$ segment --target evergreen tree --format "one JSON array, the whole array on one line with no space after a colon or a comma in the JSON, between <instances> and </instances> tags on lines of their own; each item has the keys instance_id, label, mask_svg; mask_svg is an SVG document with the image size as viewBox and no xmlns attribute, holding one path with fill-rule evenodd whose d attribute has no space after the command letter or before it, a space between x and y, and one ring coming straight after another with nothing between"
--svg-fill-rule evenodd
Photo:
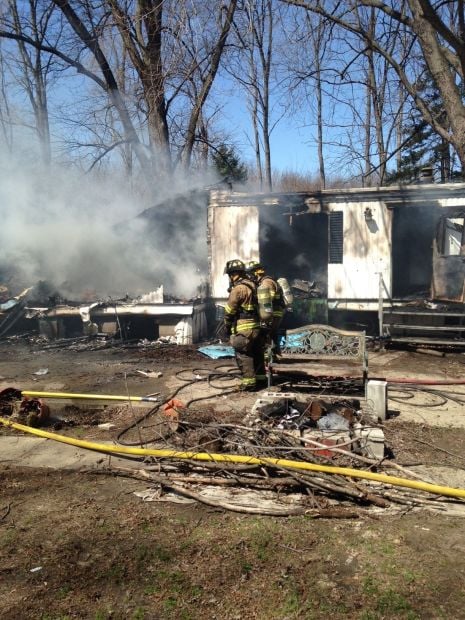
<instances>
[{"instance_id":1,"label":"evergreen tree","mask_svg":"<svg viewBox=\"0 0 465 620\"><path fill-rule=\"evenodd\" d=\"M244 163L241 162L235 148L224 143L222 143L213 151L212 158L213 166L216 170L221 178L226 179L230 182L245 182L247 179L247 169Z\"/></svg>"},{"instance_id":2,"label":"evergreen tree","mask_svg":"<svg viewBox=\"0 0 465 620\"><path fill-rule=\"evenodd\" d=\"M458 171L454 171L450 145L434 131L430 125L424 121L417 109L413 108L410 120L404 124L403 133L405 141L399 168L386 176L389 183L398 182L410 182L419 178L422 168L432 167L435 175L440 178L441 182L446 182L457 176ZM418 83L417 87L422 93L423 99L429 103L429 109L440 122L445 123L446 118L439 93L428 74Z\"/></svg>"}]
</instances>

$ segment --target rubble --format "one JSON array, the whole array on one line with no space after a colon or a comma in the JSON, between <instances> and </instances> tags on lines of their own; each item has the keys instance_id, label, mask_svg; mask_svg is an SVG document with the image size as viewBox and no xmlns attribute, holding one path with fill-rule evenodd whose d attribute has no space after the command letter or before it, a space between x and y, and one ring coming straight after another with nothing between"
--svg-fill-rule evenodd
<instances>
[{"instance_id":1,"label":"rubble","mask_svg":"<svg viewBox=\"0 0 465 620\"><path fill-rule=\"evenodd\" d=\"M85 299L78 301L69 301L56 292L46 282L39 282L36 287L30 287L14 298L3 300L0 304L0 337L7 335L22 317L30 326L31 331L37 331L51 341L84 337L94 337L107 338L112 335L123 341L155 341L161 343L189 344L201 341L207 337L207 305L204 299L200 297L187 300L164 294L162 285L152 291L134 298L127 296L122 299L99 299L95 292L84 295Z\"/></svg>"},{"instance_id":2,"label":"rubble","mask_svg":"<svg viewBox=\"0 0 465 620\"><path fill-rule=\"evenodd\" d=\"M321 447L323 451L316 450L314 454L333 459L343 446L348 457L351 452L370 458L384 459L384 435L382 428L364 414L360 408L360 401L356 399L326 400L319 398L309 398L297 393L288 393L283 397L277 393L269 396L261 396L255 403L250 413L244 418L244 425L249 425L255 428L261 428L265 425L278 430L292 431L297 445L301 445L307 448ZM337 449L337 453L332 449L333 445Z\"/></svg>"},{"instance_id":3,"label":"rubble","mask_svg":"<svg viewBox=\"0 0 465 620\"><path fill-rule=\"evenodd\" d=\"M0 414L20 423L33 427L44 426L50 419L50 408L43 399L26 396L23 395L21 391L14 388L6 388L0 392Z\"/></svg>"},{"instance_id":4,"label":"rubble","mask_svg":"<svg viewBox=\"0 0 465 620\"><path fill-rule=\"evenodd\" d=\"M194 364L176 372L173 384L168 380L169 370L163 365L165 381L171 389L159 398L134 397L149 404L139 409L126 408L119 413L113 408L101 406L97 415L84 416L80 407L60 420L61 426L81 425L94 426L91 437L101 438L102 444L95 444L98 450L136 448L135 458L140 457L141 451L154 451L156 470L152 469L153 458L138 463L140 478L154 485L154 492L166 498L170 493L224 509L279 516L294 514L322 515L336 506L358 514L370 507L384 510L402 506L432 506L431 497L415 489L392 488L377 480L361 480L368 473L384 472L394 469L410 482L416 476L391 459L392 453L384 438L384 429L365 402L355 397L280 391L282 386L262 392L255 402L250 402L250 395L236 395L238 372L236 367L223 364L201 366ZM147 346L147 354L157 351L165 364L171 353L176 353L175 360L202 359L196 347L165 344ZM61 397L95 399L97 394L25 392L17 391L16 400ZM150 364L145 364L137 357L127 375L153 376L158 371ZM0 399L3 416L10 420L15 406L9 398ZM29 410L16 420L38 426L41 409L35 409L36 418L28 418ZM212 487L227 487L231 494L220 496L212 492ZM54 420L44 421L47 426L54 426ZM136 475L132 473L116 472L120 475ZM291 498L295 496L299 499L296 505ZM133 385L146 384L136 380ZM128 397L112 397L122 400Z\"/></svg>"}]
</instances>

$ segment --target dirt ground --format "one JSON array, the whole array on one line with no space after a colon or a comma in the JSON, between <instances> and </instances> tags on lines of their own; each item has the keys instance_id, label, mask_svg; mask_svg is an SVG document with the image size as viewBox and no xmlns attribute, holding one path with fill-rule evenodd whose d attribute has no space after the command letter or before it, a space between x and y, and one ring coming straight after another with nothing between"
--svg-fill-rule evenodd
<instances>
[{"instance_id":1,"label":"dirt ground","mask_svg":"<svg viewBox=\"0 0 465 620\"><path fill-rule=\"evenodd\" d=\"M144 502L133 493L148 488L146 482L88 472L53 469L53 444L49 441L51 467L39 469L0 459L0 617L7 619L37 618L41 620L90 619L251 619L344 618L366 620L389 618L465 618L465 517L421 511L358 510L358 519L316 519L308 515L285 518L242 515L195 504ZM11 386L23 389L141 395L157 392L166 398L184 381L209 369L231 365L231 361L210 361L199 354L194 347L118 348L99 351L49 349L19 341L0 343L0 389ZM411 467L442 468L462 479L465 465L462 447L465 439L464 408L462 403L422 393L407 401L389 401L392 417L384 423L386 436L397 463ZM440 380L462 378L465 356L455 353L440 357L419 352L391 351L371 353L370 372L373 376L416 377ZM94 440L109 440L132 419L130 410L60 404L53 404L52 413L62 415L65 423L59 432ZM240 421L256 398L252 395L218 396L216 412L226 421ZM98 428L96 424L112 419L117 426L110 432ZM190 387L178 395L185 400L202 394ZM136 371L162 372L159 378L147 378ZM443 389L462 392L463 385ZM18 433L2 428L3 436ZM46 375L33 374L46 368Z\"/></svg>"}]
</instances>

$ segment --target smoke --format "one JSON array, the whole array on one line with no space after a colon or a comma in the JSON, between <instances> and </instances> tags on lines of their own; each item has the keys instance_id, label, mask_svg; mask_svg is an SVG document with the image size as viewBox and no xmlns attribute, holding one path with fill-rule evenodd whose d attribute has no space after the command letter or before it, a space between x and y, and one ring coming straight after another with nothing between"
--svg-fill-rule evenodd
<instances>
[{"instance_id":1,"label":"smoke","mask_svg":"<svg viewBox=\"0 0 465 620\"><path fill-rule=\"evenodd\" d=\"M207 256L206 233L207 194L199 190L210 181L200 177L186 182L185 176L173 179L166 186L158 188L156 202L149 208L130 188L129 182L118 173L108 177L83 175L71 170L54 168L52 173L0 156L0 211L1 215L0 240L0 284L5 281L14 295L23 287L45 281L69 300L119 298L127 294L134 296L151 291L163 284L165 291L177 296L189 298L195 295L197 287L206 279Z\"/></svg>"},{"instance_id":2,"label":"smoke","mask_svg":"<svg viewBox=\"0 0 465 620\"><path fill-rule=\"evenodd\" d=\"M307 255L300 253L294 257L292 261L293 265L294 265L299 268L306 268L310 269L311 268L311 264Z\"/></svg>"}]
</instances>

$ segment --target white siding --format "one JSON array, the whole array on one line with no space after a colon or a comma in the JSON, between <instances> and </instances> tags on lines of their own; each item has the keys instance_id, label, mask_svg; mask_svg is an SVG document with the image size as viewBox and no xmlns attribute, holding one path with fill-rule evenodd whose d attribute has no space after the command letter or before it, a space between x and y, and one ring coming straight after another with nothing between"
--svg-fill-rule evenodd
<instances>
[{"instance_id":1,"label":"white siding","mask_svg":"<svg viewBox=\"0 0 465 620\"><path fill-rule=\"evenodd\" d=\"M328 264L328 299L377 299L379 295L379 274L381 271L387 291L384 289L384 297L388 297L391 293L391 237L392 213L384 204L377 201L365 202L333 203L329 205L329 211L343 211L343 264ZM364 213L367 208L371 209L372 215L372 221L366 221Z\"/></svg>"},{"instance_id":2,"label":"white siding","mask_svg":"<svg viewBox=\"0 0 465 620\"><path fill-rule=\"evenodd\" d=\"M209 221L210 231L210 260L212 297L218 299L227 298L228 278L223 274L226 261L237 258L246 261L259 259L259 220L257 207L249 206L238 207L237 206L211 208Z\"/></svg>"}]
</instances>

